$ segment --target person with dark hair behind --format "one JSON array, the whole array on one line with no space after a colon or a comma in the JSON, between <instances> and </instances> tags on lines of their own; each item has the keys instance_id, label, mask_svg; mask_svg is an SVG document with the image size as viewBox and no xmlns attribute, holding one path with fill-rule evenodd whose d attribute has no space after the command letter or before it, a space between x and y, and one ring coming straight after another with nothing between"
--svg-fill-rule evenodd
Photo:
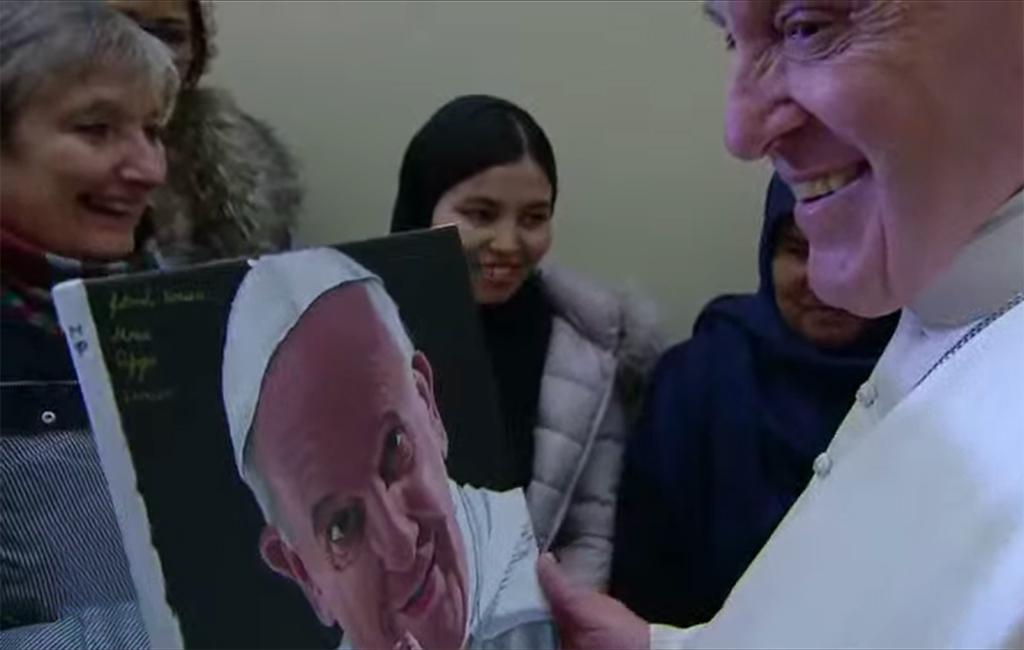
<instances>
[{"instance_id":1,"label":"person with dark hair behind","mask_svg":"<svg viewBox=\"0 0 1024 650\"><path fill-rule=\"evenodd\" d=\"M199 84L216 52L214 41L213 3L207 0L107 0L109 4L137 22L142 28L160 40L171 50L182 81L175 111L165 135L168 163L168 183L154 194L150 217L155 233L152 250L161 266L174 267L216 259L279 251L290 248L292 231L302 207L303 193L293 156L269 126L241 109L225 89Z\"/></svg>"},{"instance_id":2,"label":"person with dark hair behind","mask_svg":"<svg viewBox=\"0 0 1024 650\"><path fill-rule=\"evenodd\" d=\"M696 321L693 338L670 349L657 364L643 420L627 449L619 500L611 592L642 617L683 627L709 621L811 478L816 456L825 450L895 329L895 315L871 321L821 303L807 285L807 242L793 221L794 196L776 175L769 186L759 254L760 287L754 295L720 296L707 305Z\"/></svg>"},{"instance_id":3,"label":"person with dark hair behind","mask_svg":"<svg viewBox=\"0 0 1024 650\"><path fill-rule=\"evenodd\" d=\"M658 352L652 317L625 299L550 265L538 269L552 242L552 219L559 182L552 147L543 130L525 110L503 99L478 95L456 98L438 110L413 138L403 158L391 229L395 232L452 224L458 227L470 268L474 297L479 306L486 342L497 383L506 436L518 487L527 488L527 500L540 546L552 549L580 582L604 589L610 568L614 507L622 449L646 374Z\"/></svg>"}]
</instances>

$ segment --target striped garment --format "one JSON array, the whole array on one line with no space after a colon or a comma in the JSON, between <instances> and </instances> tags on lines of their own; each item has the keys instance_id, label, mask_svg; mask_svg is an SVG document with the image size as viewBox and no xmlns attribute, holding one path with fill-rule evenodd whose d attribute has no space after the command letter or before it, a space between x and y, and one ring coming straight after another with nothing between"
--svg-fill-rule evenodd
<instances>
[{"instance_id":1,"label":"striped garment","mask_svg":"<svg viewBox=\"0 0 1024 650\"><path fill-rule=\"evenodd\" d=\"M135 597L116 521L91 432L86 428L64 429L60 420L71 419L56 386L22 386L3 384L4 402L9 405L9 395L30 389L41 397L49 392L52 399L38 411L39 427L19 430L9 426L6 408L0 447L0 648L135 648L149 645L134 601Z\"/></svg>"},{"instance_id":2,"label":"striped garment","mask_svg":"<svg viewBox=\"0 0 1024 650\"><path fill-rule=\"evenodd\" d=\"M123 648L148 647L111 502L64 338L57 325L49 295L51 283L81 274L94 275L124 271L124 263L95 269L44 252L0 229L0 257L2 293L0 327L0 520L0 650L27 648Z\"/></svg>"}]
</instances>

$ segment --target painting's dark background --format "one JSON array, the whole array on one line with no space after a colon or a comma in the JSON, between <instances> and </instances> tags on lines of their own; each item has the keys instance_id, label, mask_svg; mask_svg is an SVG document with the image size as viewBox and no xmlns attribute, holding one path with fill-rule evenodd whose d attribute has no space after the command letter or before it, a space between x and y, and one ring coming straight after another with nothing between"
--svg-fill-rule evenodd
<instances>
[{"instance_id":1,"label":"painting's dark background","mask_svg":"<svg viewBox=\"0 0 1024 650\"><path fill-rule=\"evenodd\" d=\"M221 397L221 363L227 318L233 296L248 267L244 259L169 273L156 273L87 282L89 301L121 413L122 421L167 587L169 601L178 618L187 647L336 647L340 633L320 626L298 588L265 567L256 546L263 518L235 469ZM454 228L338 246L343 251L380 276L397 304L414 344L427 355L434 369L437 401L449 433L449 475L458 482L496 489L510 488L510 469L503 466L496 395L473 304L464 258ZM111 296L144 292L147 287L161 295L165 289L204 293L203 301L124 311L111 319ZM141 384L117 365L117 351L156 356L157 364ZM148 344L115 344L112 338L117 327L149 331L154 339ZM140 388L155 394L170 389L174 394L165 401L147 402L129 397Z\"/></svg>"}]
</instances>

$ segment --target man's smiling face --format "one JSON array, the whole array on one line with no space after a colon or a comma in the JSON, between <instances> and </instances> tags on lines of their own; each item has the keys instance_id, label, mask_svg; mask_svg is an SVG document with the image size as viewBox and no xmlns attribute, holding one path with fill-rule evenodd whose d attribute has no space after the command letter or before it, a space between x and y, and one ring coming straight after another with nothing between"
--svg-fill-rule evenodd
<instances>
[{"instance_id":1,"label":"man's smiling face","mask_svg":"<svg viewBox=\"0 0 1024 650\"><path fill-rule=\"evenodd\" d=\"M260 544L270 566L299 584L325 624L338 623L357 648L391 648L408 631L426 648L459 648L466 630L466 570L463 547L444 465L445 432L434 401L431 370L425 357L417 352L410 363L379 319L363 286L357 284L335 289L318 299L279 346L264 381L253 430L252 461L264 473L274 495L274 517L287 534L269 525Z\"/></svg>"},{"instance_id":2,"label":"man's smiling face","mask_svg":"<svg viewBox=\"0 0 1024 650\"><path fill-rule=\"evenodd\" d=\"M810 283L816 294L829 303L865 316L877 316L906 305L940 273L991 214L1024 184L1024 2L999 2L855 0L768 0L725 2L707 2L706 13L721 27L734 57L726 118L726 145L734 155L747 159L768 157L799 198L794 216L810 242Z\"/></svg>"}]
</instances>

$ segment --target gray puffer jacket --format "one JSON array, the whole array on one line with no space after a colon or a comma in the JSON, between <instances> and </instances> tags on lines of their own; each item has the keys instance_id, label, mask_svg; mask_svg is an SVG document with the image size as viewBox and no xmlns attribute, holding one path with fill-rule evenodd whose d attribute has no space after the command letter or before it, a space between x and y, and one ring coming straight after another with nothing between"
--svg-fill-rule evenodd
<instances>
[{"instance_id":1,"label":"gray puffer jacket","mask_svg":"<svg viewBox=\"0 0 1024 650\"><path fill-rule=\"evenodd\" d=\"M149 220L155 231L149 248L163 267L174 267L215 259L279 251L290 247L291 233L302 205L303 191L298 178L294 159L269 126L243 111L226 91L211 87L199 87L184 91L179 98L164 138L168 164L167 184L155 191Z\"/></svg>"},{"instance_id":2,"label":"gray puffer jacket","mask_svg":"<svg viewBox=\"0 0 1024 650\"><path fill-rule=\"evenodd\" d=\"M606 586L610 570L616 498L623 448L640 405L648 373L664 346L656 331L653 309L631 298L599 288L564 269L548 266L541 271L542 283L555 314L541 386L532 479L526 494L540 548L552 550L577 582L602 589Z\"/></svg>"}]
</instances>

